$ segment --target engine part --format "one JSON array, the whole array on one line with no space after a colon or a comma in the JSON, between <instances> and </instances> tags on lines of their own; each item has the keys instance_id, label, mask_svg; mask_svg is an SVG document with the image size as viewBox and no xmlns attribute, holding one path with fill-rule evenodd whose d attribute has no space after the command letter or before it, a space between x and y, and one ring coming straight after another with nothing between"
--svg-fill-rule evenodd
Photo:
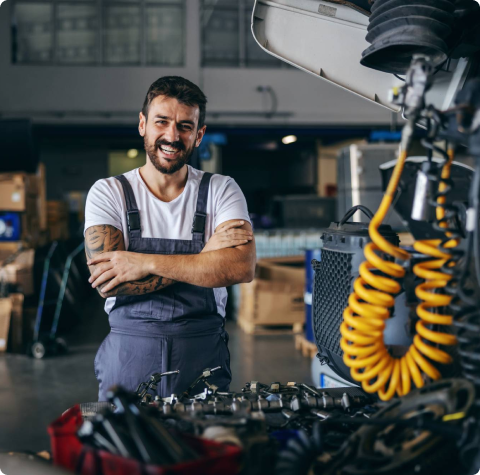
<instances>
[{"instance_id":1,"label":"engine part","mask_svg":"<svg viewBox=\"0 0 480 475\"><path fill-rule=\"evenodd\" d=\"M403 169L412 132L412 126L425 108L424 96L431 84L432 69L427 58L415 58L407 75L406 83L402 90L394 94L394 99L404 106L409 121L403 130L401 152L380 207L370 225L369 232L373 242L368 244L365 249L366 261L360 267L360 276L354 284L354 292L349 299L349 305L344 312L344 321L341 326L342 339L341 346L345 353L344 363L351 368L351 376L361 383L365 392L377 392L381 400L389 400L396 394L402 396L410 392L412 380L418 388L424 385L423 373L434 380L440 379L441 374L431 361L446 364L451 362L451 356L435 345L455 345L456 339L453 334L441 332L436 327L431 329L430 325L452 325L452 316L430 311L450 304L452 296L439 294L438 290L445 287L450 278L448 274L435 272L447 263L453 264L448 249L458 246L458 240L454 239L449 226L451 216L446 214L445 195L448 191L448 182L453 154L451 153L443 169L436 202L438 227L446 233L447 241L420 241L415 244L415 249L438 259L417 264L414 269L415 274L427 281L417 286L416 295L422 301L417 307L418 321L415 328L416 332L413 343L401 358L395 358L386 349L382 336L386 320L390 318L390 309L394 304L394 297L401 289L399 282L405 275L405 269L398 263L384 260L378 252L402 261L411 259L409 253L392 245L384 240L377 230L393 201ZM375 274L378 269L383 275Z\"/></svg>"},{"instance_id":2,"label":"engine part","mask_svg":"<svg viewBox=\"0 0 480 475\"><path fill-rule=\"evenodd\" d=\"M480 80L476 79L468 82L456 98L456 103L458 107L457 122L457 127L469 135L469 150L475 159L475 171L473 181L470 189L469 208L467 212L467 250L464 256L457 258L462 261L453 268L452 277L447 287L448 291L453 297L451 306L454 312L454 323L457 333L463 376L475 385L477 393L477 409L480 408L480 300L480 251L478 245L480 238L479 220L480 210Z\"/></svg>"},{"instance_id":3,"label":"engine part","mask_svg":"<svg viewBox=\"0 0 480 475\"><path fill-rule=\"evenodd\" d=\"M156 392L158 385L163 377L175 374L179 374L181 372L178 370L173 370L175 371L170 371L162 373L155 373L151 376L149 381L140 383L136 390L137 396L141 402L146 403L151 402L153 396L148 392L151 390Z\"/></svg>"},{"instance_id":4,"label":"engine part","mask_svg":"<svg viewBox=\"0 0 480 475\"><path fill-rule=\"evenodd\" d=\"M323 446L321 434L321 425L317 423L313 427L312 434L309 438L305 431L299 431L298 437L289 441L286 449L279 454L275 472L279 475L307 475L317 457L321 454Z\"/></svg>"},{"instance_id":5,"label":"engine part","mask_svg":"<svg viewBox=\"0 0 480 475\"><path fill-rule=\"evenodd\" d=\"M321 474L336 475L369 475L373 474L396 475L411 473L417 473L427 475L437 473L455 473L459 471L459 462L455 443L463 432L461 424L473 405L475 394L473 385L464 379L452 379L438 382L412 392L407 396L391 403L367 421L363 421L363 426L355 432L345 444L343 450L338 453L335 461ZM336 423L333 419L325 423Z\"/></svg>"},{"instance_id":6,"label":"engine part","mask_svg":"<svg viewBox=\"0 0 480 475\"><path fill-rule=\"evenodd\" d=\"M78 436L85 444L125 457L133 458L147 464L168 465L194 460L199 456L186 444L167 430L159 420L159 411L141 406L137 406L138 400L136 393L130 393L119 387L112 387L107 394L110 402L117 408L115 413L108 411L104 414L98 414L91 420L85 421L78 432Z\"/></svg>"},{"instance_id":7,"label":"engine part","mask_svg":"<svg viewBox=\"0 0 480 475\"><path fill-rule=\"evenodd\" d=\"M389 73L400 74L405 74L409 67L413 57L417 54L421 54L431 57L433 67L438 67L446 61L449 49L446 40L451 32L454 19L454 2L449 0L376 0L371 7L372 14L369 19L368 32L366 40L372 45L362 53L361 65Z\"/></svg>"},{"instance_id":8,"label":"engine part","mask_svg":"<svg viewBox=\"0 0 480 475\"><path fill-rule=\"evenodd\" d=\"M223 367L219 366L214 368L206 368L202 373L190 386L184 393L184 397L190 397L191 391L201 382L203 382L211 392L213 395L218 390L217 386L209 384L207 380L215 372L221 369Z\"/></svg>"}]
</instances>

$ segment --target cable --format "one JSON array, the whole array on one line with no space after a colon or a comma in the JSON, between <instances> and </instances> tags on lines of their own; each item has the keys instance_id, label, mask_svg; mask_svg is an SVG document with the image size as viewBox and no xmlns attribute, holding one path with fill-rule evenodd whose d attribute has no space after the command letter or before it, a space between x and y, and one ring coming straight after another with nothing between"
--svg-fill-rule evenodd
<instances>
[{"instance_id":1,"label":"cable","mask_svg":"<svg viewBox=\"0 0 480 475\"><path fill-rule=\"evenodd\" d=\"M451 188L449 181L454 152L451 148L448 152L448 161L443 165L436 201L436 213L437 223L441 230L445 230L446 240L438 239L417 241L414 245L414 250L435 259L416 264L413 269L414 274L425 281L417 286L415 292L420 301L417 307L417 314L420 319L416 325L417 334L414 338L414 345L432 360L445 364L452 363L452 358L449 354L422 341L421 337L434 343L450 346L457 343L455 336L450 334L428 329L426 325L452 326L454 317L449 313L439 313L441 308L448 307L452 300L452 296L445 292L445 287L452 277L451 273L442 272L445 266L452 268L455 264L450 250L457 247L460 240L454 237L454 230L448 229L448 218L446 210L446 195ZM438 379L441 375L439 374L429 375L434 379Z\"/></svg>"},{"instance_id":2,"label":"cable","mask_svg":"<svg viewBox=\"0 0 480 475\"><path fill-rule=\"evenodd\" d=\"M416 288L423 301L416 310L420 320L416 326L416 333L413 343L403 357L395 358L388 352L383 339L385 322L390 316L390 310L395 304L395 294L400 293L401 287L397 280L404 277L405 271L401 265L383 258L377 252L402 260L409 260L410 254L386 241L381 235L378 230L388 211L397 188L407 155L406 147L402 147L388 187L377 212L369 225L369 234L372 241L365 246L365 262L361 263L359 271L360 275L354 283L354 292L350 295L348 305L343 314L344 320L340 326L341 337L340 345L344 353L344 363L351 368L351 375L354 380L361 382L363 390L369 393L377 392L381 400L389 400L396 394L401 396L411 392L412 380L416 387L423 387L424 383L422 372L435 380L440 378L441 374L429 359L437 362L446 363L451 361L450 355L435 347L426 344L424 340L447 345L454 345L456 341L455 336L426 328L431 324L452 325L452 315L437 315L428 309L448 305L452 297L448 295L441 295L428 291L444 287L449 280L442 275L441 281L438 269L451 257L443 250L433 248L433 243L419 243L420 247L430 255L437 258L428 268L419 270L429 279ZM446 187L446 183L441 187L437 201L437 218L445 219L444 210ZM449 178L453 152L442 171L442 183ZM441 241L435 243L440 246Z\"/></svg>"},{"instance_id":3,"label":"cable","mask_svg":"<svg viewBox=\"0 0 480 475\"><path fill-rule=\"evenodd\" d=\"M469 295L465 288L469 280L470 274L469 268L471 261L470 257L473 249L474 259L474 271L476 275L476 285L477 289L480 282L480 250L478 244L479 235L480 187L480 160L477 158L474 176L471 186L470 205L474 215L473 229L468 226L467 247L467 256L464 261L456 286L451 289L454 296L454 325L456 329L463 376L475 385L477 393L476 406L480 407L480 320L479 297L471 290Z\"/></svg>"}]
</instances>

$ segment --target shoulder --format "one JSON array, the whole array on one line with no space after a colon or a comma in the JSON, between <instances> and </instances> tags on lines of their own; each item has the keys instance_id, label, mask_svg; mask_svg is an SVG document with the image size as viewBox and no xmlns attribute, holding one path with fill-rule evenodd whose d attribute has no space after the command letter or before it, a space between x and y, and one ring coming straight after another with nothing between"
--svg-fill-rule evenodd
<instances>
[{"instance_id":1,"label":"shoulder","mask_svg":"<svg viewBox=\"0 0 480 475\"><path fill-rule=\"evenodd\" d=\"M120 181L115 177L109 177L98 180L94 183L90 189L89 193L92 197L104 195L116 198L123 197L123 189ZM137 179L136 169L123 174L133 186Z\"/></svg>"},{"instance_id":2,"label":"shoulder","mask_svg":"<svg viewBox=\"0 0 480 475\"><path fill-rule=\"evenodd\" d=\"M235 181L231 177L219 174L213 174L210 181L210 187L213 191L217 191L222 188L223 188L229 183ZM204 171L194 168L189 165L188 167L189 179L195 182L199 185L205 173Z\"/></svg>"}]
</instances>

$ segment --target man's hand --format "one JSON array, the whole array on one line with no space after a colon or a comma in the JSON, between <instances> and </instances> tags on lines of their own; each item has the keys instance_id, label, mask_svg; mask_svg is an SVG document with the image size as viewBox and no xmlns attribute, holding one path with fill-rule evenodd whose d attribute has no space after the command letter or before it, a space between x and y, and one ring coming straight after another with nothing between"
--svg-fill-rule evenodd
<instances>
[{"instance_id":1,"label":"man's hand","mask_svg":"<svg viewBox=\"0 0 480 475\"><path fill-rule=\"evenodd\" d=\"M90 259L87 263L90 266L95 266L89 281L94 289L95 288L109 282L101 288L104 295L119 285L125 282L137 282L151 274L146 269L146 265L149 255L125 251L116 251L114 252L108 252L100 254Z\"/></svg>"},{"instance_id":2,"label":"man's hand","mask_svg":"<svg viewBox=\"0 0 480 475\"><path fill-rule=\"evenodd\" d=\"M253 240L253 231L245 229L239 229L244 225L244 221L229 221L219 226L209 240L202 251L203 252L207 252L244 245Z\"/></svg>"}]
</instances>

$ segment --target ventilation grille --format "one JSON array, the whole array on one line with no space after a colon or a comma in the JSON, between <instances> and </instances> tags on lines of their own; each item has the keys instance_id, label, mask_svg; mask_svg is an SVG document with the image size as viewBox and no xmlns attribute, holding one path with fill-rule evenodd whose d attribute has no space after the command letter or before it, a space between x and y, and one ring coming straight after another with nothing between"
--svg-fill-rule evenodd
<instances>
[{"instance_id":1,"label":"ventilation grille","mask_svg":"<svg viewBox=\"0 0 480 475\"><path fill-rule=\"evenodd\" d=\"M352 254L330 251L323 249L321 255L321 262L314 260L313 267L314 271L313 306L312 310L315 339L320 352L325 349L339 355L343 353L339 345L341 336L339 328L343 317L343 312L348 302L348 298L351 292L352 274Z\"/></svg>"}]
</instances>

